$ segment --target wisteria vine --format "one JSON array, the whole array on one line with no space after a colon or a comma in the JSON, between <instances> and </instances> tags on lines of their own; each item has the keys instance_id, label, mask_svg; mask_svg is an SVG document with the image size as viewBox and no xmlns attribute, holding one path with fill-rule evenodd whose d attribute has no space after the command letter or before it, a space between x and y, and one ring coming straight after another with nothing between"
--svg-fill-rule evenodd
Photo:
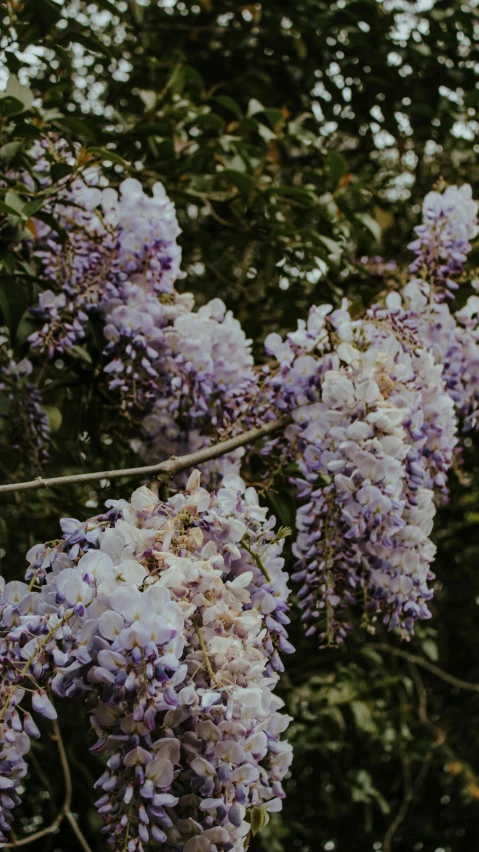
<instances>
[{"instance_id":1,"label":"wisteria vine","mask_svg":"<svg viewBox=\"0 0 479 852\"><path fill-rule=\"evenodd\" d=\"M478 230L477 209L469 186L428 193L411 248L415 255L406 282L358 317L352 315L349 304L313 306L294 332L269 335L264 343L269 362L259 370L241 326L218 298L196 310L192 293L179 293L174 284L182 276L177 214L160 183L148 194L137 179L126 179L116 191L95 169L74 181L57 213L69 237L63 245L50 227L40 222L31 249L49 284L31 312L40 324L30 337L30 357L16 364L5 336L0 342L5 363L3 388L26 422L38 465L47 459L49 431L38 388L27 380L35 362L70 353L88 337L91 319L102 322L104 378L121 411L141 417L142 431L130 444L147 461L196 450L286 413L292 422L282 436L264 445L262 456L292 467L290 481L298 496L294 553L299 604L308 634L327 646L343 642L353 623L352 609L361 611L363 628L374 634L379 621L408 638L417 620L430 618L435 547L431 538L437 505L448 501L448 473L460 450L459 432L474 428L479 412L479 297L473 294L459 311L449 309L456 290L466 279L464 264ZM280 655L294 651L287 637L288 591L281 553L285 529L276 533L254 490L240 479L243 448L204 465L202 487L196 470L165 503L144 485L128 501L108 501L106 513L84 522L63 518L61 540L31 549L25 582L2 584L0 603L0 841L5 843L26 771L29 739L40 734L24 699L33 689L32 710L54 720L57 699L80 700L98 738L92 751L109 756L99 781L97 805L111 848L136 852L160 845L175 852L242 852L253 830L280 807L292 749L279 738L289 723L273 690L283 667Z\"/></svg>"}]
</instances>

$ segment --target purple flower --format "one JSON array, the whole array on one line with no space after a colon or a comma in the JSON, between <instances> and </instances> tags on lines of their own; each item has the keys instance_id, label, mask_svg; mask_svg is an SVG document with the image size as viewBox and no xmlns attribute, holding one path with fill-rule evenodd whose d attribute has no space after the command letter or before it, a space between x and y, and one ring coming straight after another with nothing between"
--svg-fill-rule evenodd
<instances>
[{"instance_id":1,"label":"purple flower","mask_svg":"<svg viewBox=\"0 0 479 852\"><path fill-rule=\"evenodd\" d=\"M279 712L283 704L273 691L281 666L277 650L292 651L286 635L288 591L281 553L283 539L277 539L255 492L234 475L227 476L217 495L203 490L196 470L181 491L164 504L146 486L138 489L129 501L109 501L108 512L81 524L73 519L62 520L63 539L58 544L31 548L29 573L41 580L34 592L18 580L0 588L0 639L9 659L0 688L6 711L0 730L0 744L11 754L0 792L0 832L9 830L14 805L18 804L15 780L27 771L23 756L38 730L27 713L23 721L17 709L24 690L10 685L19 667L41 684L32 697L32 709L51 719L57 716L45 690L50 684L56 696L83 700L90 693L91 724L98 738L91 750L108 755L105 771L95 785L102 793L96 804L113 843L138 850L151 841L163 843L173 851L190 843L188 828L181 829L184 796L192 801L189 811L203 845L215 840L228 849L248 833L247 809L269 803L284 795L280 784L291 762L291 748L279 739L290 719Z\"/></svg>"}]
</instances>

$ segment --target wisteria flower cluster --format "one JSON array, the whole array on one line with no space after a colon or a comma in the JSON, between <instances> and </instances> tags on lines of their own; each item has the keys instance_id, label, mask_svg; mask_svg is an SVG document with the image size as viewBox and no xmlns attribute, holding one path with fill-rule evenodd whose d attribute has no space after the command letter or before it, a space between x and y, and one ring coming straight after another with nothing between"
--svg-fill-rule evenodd
<instances>
[{"instance_id":1,"label":"wisteria flower cluster","mask_svg":"<svg viewBox=\"0 0 479 852\"><path fill-rule=\"evenodd\" d=\"M108 755L106 767L96 785L100 795L97 804L111 848L139 852L157 846L187 852L243 850L256 811L266 814L281 809L282 782L291 761L291 747L279 739L290 719L279 711L284 703L273 693L282 664L278 653L293 651L287 639L287 587L281 554L283 539L273 533L274 518L267 518L255 491L234 475L226 476L217 494L210 494L200 486L199 472L192 473L184 490L163 503L145 485L134 492L130 501L108 501L106 513L83 523L68 518L62 521L63 538L57 543L33 547L25 583L13 581L2 588L0 600L2 709L0 713L0 832L8 832L31 737L38 733L30 714L18 715L26 684L35 686L32 709L51 719L57 715L46 688L57 699L69 698L82 701L98 739L91 750Z\"/></svg>"},{"instance_id":2,"label":"wisteria flower cluster","mask_svg":"<svg viewBox=\"0 0 479 852\"><path fill-rule=\"evenodd\" d=\"M443 375L449 393L463 422L465 431L475 425L479 403L479 300L477 296L470 296L463 308L452 314L448 303L438 299L434 286L427 280L413 279L404 288L401 295L401 302L417 332L424 344L432 354L436 362L443 365Z\"/></svg>"},{"instance_id":3,"label":"wisteria flower cluster","mask_svg":"<svg viewBox=\"0 0 479 852\"><path fill-rule=\"evenodd\" d=\"M461 274L471 246L470 241L479 233L478 220L478 204L472 200L471 186L465 185L459 189L455 186L448 187L443 193L431 192L425 198L423 208L423 223L415 229L419 237L409 246L417 255L410 269L421 276L412 279L403 290L403 303L417 327L417 331L438 363L443 364L446 384L466 428L474 426L479 402L478 372L479 368L479 332L478 315L479 301L477 296L470 296L464 308L452 313L444 297L450 300L458 285L454 278Z\"/></svg>"},{"instance_id":4,"label":"wisteria flower cluster","mask_svg":"<svg viewBox=\"0 0 479 852\"><path fill-rule=\"evenodd\" d=\"M68 235L66 242L60 245L56 232L39 223L40 246L35 253L42 263L45 277L52 282L52 287L41 294L38 306L32 312L45 322L41 329L31 335L30 344L51 356L62 353L84 339L89 313L95 310L104 315L109 315L111 299L122 299L122 287L127 281L132 286L139 280L146 293L171 294L175 280L180 276L181 250L177 242L179 228L174 207L160 182L154 185L152 196L147 195L138 180L128 179L122 182L119 194L114 188L98 186L99 178L97 170L92 170L74 182L62 204L55 210Z\"/></svg>"},{"instance_id":5,"label":"wisteria flower cluster","mask_svg":"<svg viewBox=\"0 0 479 852\"><path fill-rule=\"evenodd\" d=\"M144 420L145 439L135 445L142 457L157 458L175 453L194 451L208 445L213 436L232 435L243 419L248 421L249 410L258 393L258 379L251 352L251 341L247 340L239 323L220 299L214 299L196 312L183 312L165 332L167 346L155 402L151 412ZM238 472L243 451L239 450L215 462L208 463L209 474Z\"/></svg>"},{"instance_id":6,"label":"wisteria flower cluster","mask_svg":"<svg viewBox=\"0 0 479 852\"><path fill-rule=\"evenodd\" d=\"M295 578L303 583L299 596L304 619L311 623L308 632L331 644L345 638L347 628L340 616L341 610L360 601L366 617L374 622L379 611L388 625L411 631L416 619L429 617L427 602L433 595L428 586L435 549L429 538L435 512L434 489L443 489L457 439L453 403L446 391L440 366L414 341L399 308L372 309L365 319L352 321L345 305L335 312L330 305L311 309L309 319L283 341L277 334L266 339L267 350L279 358L280 370L271 378L279 406L293 408L294 423L286 436L296 445L302 477L296 480L300 497L308 499L297 511L298 536L293 550L299 562Z\"/></svg>"},{"instance_id":7,"label":"wisteria flower cluster","mask_svg":"<svg viewBox=\"0 0 479 852\"><path fill-rule=\"evenodd\" d=\"M81 179L77 179L68 193L69 206L62 206L59 214L70 238L61 246L55 233L40 224L41 246L36 253L53 288L42 292L33 313L45 324L29 337L32 347L52 357L74 347L85 338L87 324L92 311L104 321L106 370L110 389L120 396L123 408L136 410L143 416L144 436L134 440L134 448L143 456L162 458L173 453L192 451L208 444L210 440L241 422L258 390L250 344L239 324L219 298L195 311L192 293L179 294L172 285L184 275L180 272L181 251L176 239L180 232L174 207L159 182L153 186L152 197L145 193L139 181L130 178L122 182L119 191L99 185L98 171L92 170ZM241 451L211 466L211 476L230 471L239 472Z\"/></svg>"},{"instance_id":8,"label":"wisteria flower cluster","mask_svg":"<svg viewBox=\"0 0 479 852\"><path fill-rule=\"evenodd\" d=\"M435 191L428 193L424 199L422 224L415 228L417 239L410 243L409 247L417 255L410 267L411 272L417 273L422 271L437 284L441 284L446 288L446 292L457 289L457 283L452 280L453 276L461 272L471 246L470 242L479 232L477 217L477 205L472 198L472 191L470 185L466 184L461 187L449 186L442 193Z\"/></svg>"}]
</instances>

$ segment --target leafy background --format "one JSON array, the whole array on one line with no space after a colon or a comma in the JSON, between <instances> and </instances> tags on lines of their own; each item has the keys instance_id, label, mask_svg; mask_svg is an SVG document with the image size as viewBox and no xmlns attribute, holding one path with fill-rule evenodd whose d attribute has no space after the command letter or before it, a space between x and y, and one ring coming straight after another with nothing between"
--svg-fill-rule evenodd
<instances>
[{"instance_id":1,"label":"leafy background","mask_svg":"<svg viewBox=\"0 0 479 852\"><path fill-rule=\"evenodd\" d=\"M472 183L477 198L478 63L479 11L477 0L385 0L306 0L242 3L237 0L73 1L1 2L0 125L0 308L18 360L25 355L33 321L27 311L45 285L28 255L33 216L42 217L49 196L38 187L31 193L17 180L21 170L35 167L28 152L33 142L53 133L81 146L76 168L54 165L52 193L58 191L86 163L99 162L113 184L133 174L148 186L160 179L177 206L187 278L180 285L194 292L199 304L220 295L241 321L261 360L263 339L270 330L289 331L311 304L350 298L358 309L397 277L393 270L387 280L359 259L379 255L406 263L408 237L419 216L422 197L438 181ZM479 689L461 689L424 667L423 661L470 683L478 683L479 525L479 457L475 439L466 440L467 484L452 477L451 500L438 517L436 538L439 546L434 616L405 647L387 635L366 636L356 629L343 649L321 652L294 626L295 654L280 687L294 720L290 732L296 754L284 809L253 841L254 852L314 852L318 849L361 852L474 852L479 834ZM35 362L55 440L46 473L57 474L135 464L128 442L137 424L120 422L102 377L99 332L92 326L86 344L50 365ZM133 482L126 480L95 488L75 487L4 496L0 521L2 571L8 579L21 576L28 546L57 536L59 516L89 517L109 497L128 494ZM26 836L53 818L63 794L55 748L45 727L45 737L34 747L25 800L18 817L17 837ZM106 849L93 803L92 783L99 774L98 761L87 756L84 726L76 707L61 716L75 787L75 809L94 852ZM0 396L0 452L4 482L38 476L28 451L11 452L13 423ZM295 501L285 481L266 497L282 523L291 524ZM32 852L71 852L78 842L65 824L57 835L32 843Z\"/></svg>"}]
</instances>

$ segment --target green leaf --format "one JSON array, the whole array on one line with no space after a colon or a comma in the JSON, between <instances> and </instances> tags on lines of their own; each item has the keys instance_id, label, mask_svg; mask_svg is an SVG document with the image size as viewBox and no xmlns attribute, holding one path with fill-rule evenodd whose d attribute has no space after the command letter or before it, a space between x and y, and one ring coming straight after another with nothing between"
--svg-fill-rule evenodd
<instances>
[{"instance_id":1,"label":"green leaf","mask_svg":"<svg viewBox=\"0 0 479 852\"><path fill-rule=\"evenodd\" d=\"M22 138L27 139L41 139L42 134L38 128L31 124L25 121L21 120L19 124L17 122L15 131L16 135ZM8 144L14 144L13 142Z\"/></svg>"},{"instance_id":2,"label":"green leaf","mask_svg":"<svg viewBox=\"0 0 479 852\"><path fill-rule=\"evenodd\" d=\"M381 656L374 648L370 647L360 647L360 655L372 661L375 665L379 667L383 662L383 660Z\"/></svg>"},{"instance_id":3,"label":"green leaf","mask_svg":"<svg viewBox=\"0 0 479 852\"><path fill-rule=\"evenodd\" d=\"M42 206L46 199L40 198L24 204L22 211L25 216L29 217L36 213L40 210Z\"/></svg>"},{"instance_id":4,"label":"green leaf","mask_svg":"<svg viewBox=\"0 0 479 852\"><path fill-rule=\"evenodd\" d=\"M197 70L192 66L188 65L184 65L185 76L188 81L200 88L203 84L203 80L201 76Z\"/></svg>"},{"instance_id":5,"label":"green leaf","mask_svg":"<svg viewBox=\"0 0 479 852\"><path fill-rule=\"evenodd\" d=\"M218 103L239 118L242 116L242 111L238 103L232 98L226 95L219 95L214 98L214 101Z\"/></svg>"},{"instance_id":6,"label":"green leaf","mask_svg":"<svg viewBox=\"0 0 479 852\"><path fill-rule=\"evenodd\" d=\"M11 74L8 79L6 90L0 93L0 103L5 99L12 99L12 100L20 103L20 109L15 108L15 112L21 112L30 109L33 103L34 95L28 87L21 84L18 79L14 74ZM11 111L6 114L13 114Z\"/></svg>"},{"instance_id":7,"label":"green leaf","mask_svg":"<svg viewBox=\"0 0 479 852\"><path fill-rule=\"evenodd\" d=\"M4 415L8 413L11 403L7 396L4 396L6 395L0 393L0 415Z\"/></svg>"},{"instance_id":8,"label":"green leaf","mask_svg":"<svg viewBox=\"0 0 479 852\"><path fill-rule=\"evenodd\" d=\"M23 103L16 98L11 97L3 95L0 99L0 115L7 117L23 112Z\"/></svg>"},{"instance_id":9,"label":"green leaf","mask_svg":"<svg viewBox=\"0 0 479 852\"><path fill-rule=\"evenodd\" d=\"M42 405L43 410L47 416L49 423L50 429L52 433L57 432L60 428L62 424L62 415L61 411L57 408L53 406L47 405Z\"/></svg>"},{"instance_id":10,"label":"green leaf","mask_svg":"<svg viewBox=\"0 0 479 852\"><path fill-rule=\"evenodd\" d=\"M31 334L38 329L38 322L33 318L28 310L27 310L22 316L18 325L16 333L15 344L20 345L25 344Z\"/></svg>"},{"instance_id":11,"label":"green leaf","mask_svg":"<svg viewBox=\"0 0 479 852\"><path fill-rule=\"evenodd\" d=\"M23 211L24 211L25 202L13 191L9 190L5 196L5 203L8 207L13 209L14 215L19 216L24 219L27 217Z\"/></svg>"},{"instance_id":12,"label":"green leaf","mask_svg":"<svg viewBox=\"0 0 479 852\"><path fill-rule=\"evenodd\" d=\"M141 99L145 106L146 110L150 111L154 108L157 102L158 97L158 93L154 90L139 90L138 93Z\"/></svg>"},{"instance_id":13,"label":"green leaf","mask_svg":"<svg viewBox=\"0 0 479 852\"><path fill-rule=\"evenodd\" d=\"M58 124L61 128L65 127L67 130L72 131L82 137L91 138L95 138L95 133L88 123L74 115L64 115L58 120Z\"/></svg>"},{"instance_id":14,"label":"green leaf","mask_svg":"<svg viewBox=\"0 0 479 852\"><path fill-rule=\"evenodd\" d=\"M298 463L294 462L289 464L284 468L284 472L290 474L299 474L301 473L301 469Z\"/></svg>"},{"instance_id":15,"label":"green leaf","mask_svg":"<svg viewBox=\"0 0 479 852\"><path fill-rule=\"evenodd\" d=\"M319 235L319 238L328 250L329 255L328 258L336 262L340 259L342 253L340 244L330 238L323 235Z\"/></svg>"},{"instance_id":16,"label":"green leaf","mask_svg":"<svg viewBox=\"0 0 479 852\"><path fill-rule=\"evenodd\" d=\"M437 644L433 639L427 639L422 642L422 648L425 654L434 662L438 662L439 658L439 652Z\"/></svg>"},{"instance_id":17,"label":"green leaf","mask_svg":"<svg viewBox=\"0 0 479 852\"><path fill-rule=\"evenodd\" d=\"M281 109L273 108L268 108L263 110L263 114L268 120L271 124L273 128L277 127L279 125L283 125L285 120L283 113Z\"/></svg>"},{"instance_id":18,"label":"green leaf","mask_svg":"<svg viewBox=\"0 0 479 852\"><path fill-rule=\"evenodd\" d=\"M118 8L117 4L112 1L114 0L95 0L97 7L101 8L116 14L118 13Z\"/></svg>"},{"instance_id":19,"label":"green leaf","mask_svg":"<svg viewBox=\"0 0 479 852\"><path fill-rule=\"evenodd\" d=\"M370 710L365 701L353 700L351 703L351 708L357 727L366 733L376 733L377 729Z\"/></svg>"},{"instance_id":20,"label":"green leaf","mask_svg":"<svg viewBox=\"0 0 479 852\"><path fill-rule=\"evenodd\" d=\"M253 807L251 810L250 821L251 819L251 831L254 836L263 828L268 824L269 820L269 815L264 807Z\"/></svg>"},{"instance_id":21,"label":"green leaf","mask_svg":"<svg viewBox=\"0 0 479 852\"><path fill-rule=\"evenodd\" d=\"M68 240L68 233L66 230L54 216L50 214L43 211L36 212L36 218L48 225L58 234L63 243Z\"/></svg>"},{"instance_id":22,"label":"green leaf","mask_svg":"<svg viewBox=\"0 0 479 852\"><path fill-rule=\"evenodd\" d=\"M284 492L280 492L278 493L272 493L268 494L268 498L273 508L275 514L278 518L282 525L288 526L294 528L295 520L295 506L294 501L290 496Z\"/></svg>"},{"instance_id":23,"label":"green leaf","mask_svg":"<svg viewBox=\"0 0 479 852\"><path fill-rule=\"evenodd\" d=\"M50 172L53 182L59 181L63 178L72 173L74 167L66 163L56 163L51 166Z\"/></svg>"},{"instance_id":24,"label":"green leaf","mask_svg":"<svg viewBox=\"0 0 479 852\"><path fill-rule=\"evenodd\" d=\"M42 31L46 34L49 28L53 27L57 22L61 16L62 10L60 6L52 0L35 0L33 6L35 17L40 24Z\"/></svg>"},{"instance_id":25,"label":"green leaf","mask_svg":"<svg viewBox=\"0 0 479 852\"><path fill-rule=\"evenodd\" d=\"M181 94L185 84L186 80L186 73L184 65L177 65L174 69L168 81L168 85L173 95Z\"/></svg>"},{"instance_id":26,"label":"green leaf","mask_svg":"<svg viewBox=\"0 0 479 852\"><path fill-rule=\"evenodd\" d=\"M0 200L0 212L10 215L20 216L18 215L20 215L18 211L4 202Z\"/></svg>"},{"instance_id":27,"label":"green leaf","mask_svg":"<svg viewBox=\"0 0 479 852\"><path fill-rule=\"evenodd\" d=\"M7 167L8 167L13 159L23 147L23 141L13 141L3 145L0 149L0 157Z\"/></svg>"},{"instance_id":28,"label":"green leaf","mask_svg":"<svg viewBox=\"0 0 479 852\"><path fill-rule=\"evenodd\" d=\"M214 113L209 113L198 116L194 122L198 127L203 128L207 130L213 130L222 133L225 125L224 119L218 115Z\"/></svg>"},{"instance_id":29,"label":"green leaf","mask_svg":"<svg viewBox=\"0 0 479 852\"><path fill-rule=\"evenodd\" d=\"M86 148L86 154L93 155L102 159L103 161L108 160L127 166L128 164L120 155L115 152L108 149L94 146Z\"/></svg>"},{"instance_id":30,"label":"green leaf","mask_svg":"<svg viewBox=\"0 0 479 852\"><path fill-rule=\"evenodd\" d=\"M340 181L348 171L348 165L344 157L339 152L331 152L328 157L328 163L327 161L329 175L333 184L337 186Z\"/></svg>"},{"instance_id":31,"label":"green leaf","mask_svg":"<svg viewBox=\"0 0 479 852\"><path fill-rule=\"evenodd\" d=\"M90 365L92 364L92 359L89 352L84 346L74 345L70 350L73 355L79 359Z\"/></svg>"},{"instance_id":32,"label":"green leaf","mask_svg":"<svg viewBox=\"0 0 479 852\"><path fill-rule=\"evenodd\" d=\"M260 123L258 127L258 132L261 137L267 142L269 142L276 138L276 133L264 124Z\"/></svg>"},{"instance_id":33,"label":"green leaf","mask_svg":"<svg viewBox=\"0 0 479 852\"><path fill-rule=\"evenodd\" d=\"M241 193L248 194L255 186L255 182L254 178L247 174L233 169L225 169L220 173L222 178L223 178L230 184L239 189Z\"/></svg>"},{"instance_id":34,"label":"green leaf","mask_svg":"<svg viewBox=\"0 0 479 852\"><path fill-rule=\"evenodd\" d=\"M366 213L357 214L357 219L368 229L378 243L381 239L382 233L381 228L378 222L370 214Z\"/></svg>"},{"instance_id":35,"label":"green leaf","mask_svg":"<svg viewBox=\"0 0 479 852\"><path fill-rule=\"evenodd\" d=\"M103 43L98 39L91 35L87 35L83 32L79 31L73 31L70 36L73 43L79 43L91 52L103 54L111 58L112 53L109 47Z\"/></svg>"},{"instance_id":36,"label":"green leaf","mask_svg":"<svg viewBox=\"0 0 479 852\"><path fill-rule=\"evenodd\" d=\"M248 117L251 117L256 114L264 111L264 107L257 99L253 98L249 100L247 112Z\"/></svg>"},{"instance_id":37,"label":"green leaf","mask_svg":"<svg viewBox=\"0 0 479 852\"><path fill-rule=\"evenodd\" d=\"M239 125L241 129L250 130L254 132L258 132L260 127L259 122L254 119L250 118L246 116L242 116L240 120Z\"/></svg>"},{"instance_id":38,"label":"green leaf","mask_svg":"<svg viewBox=\"0 0 479 852\"><path fill-rule=\"evenodd\" d=\"M0 281L0 307L2 311L6 325L8 326L12 339L15 339L17 328L22 317L28 306L28 299L22 287L15 281L11 278L2 278Z\"/></svg>"},{"instance_id":39,"label":"green leaf","mask_svg":"<svg viewBox=\"0 0 479 852\"><path fill-rule=\"evenodd\" d=\"M302 187L290 186L275 185L268 187L267 192L272 195L283 197L295 198L303 201L309 205L313 205L317 203L317 197L312 191Z\"/></svg>"}]
</instances>

